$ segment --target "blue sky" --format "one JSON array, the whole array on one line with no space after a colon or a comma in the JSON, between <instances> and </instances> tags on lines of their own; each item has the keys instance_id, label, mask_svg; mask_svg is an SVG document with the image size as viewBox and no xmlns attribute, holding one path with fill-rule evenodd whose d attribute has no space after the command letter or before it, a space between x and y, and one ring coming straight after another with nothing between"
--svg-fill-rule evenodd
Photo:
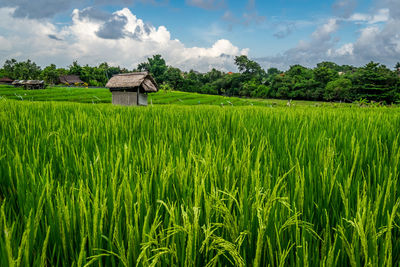
<instances>
[{"instance_id":1,"label":"blue sky","mask_svg":"<svg viewBox=\"0 0 400 267\"><path fill-rule=\"evenodd\" d=\"M63 67L71 64L72 60L77 60L83 64L94 65L106 61L112 64L132 68L153 54L162 54L169 64L186 70L195 69L206 71L213 67L228 71L235 70L233 60L235 56L244 54L257 61L265 68L272 67L287 69L290 65L301 64L310 67L321 61L332 61L342 64L362 65L372 60L386 64L390 67L400 60L400 0L332 0L328 1L306 0L285 0L271 1L249 0L238 1L230 0L109 0L0 0L0 64L10 57L24 60L29 58L44 66L53 63Z\"/></svg>"}]
</instances>

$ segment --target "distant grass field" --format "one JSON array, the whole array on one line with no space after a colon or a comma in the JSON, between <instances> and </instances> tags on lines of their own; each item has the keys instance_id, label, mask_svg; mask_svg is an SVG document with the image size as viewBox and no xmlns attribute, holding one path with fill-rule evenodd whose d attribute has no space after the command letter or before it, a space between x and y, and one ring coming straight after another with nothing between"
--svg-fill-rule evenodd
<instances>
[{"instance_id":1,"label":"distant grass field","mask_svg":"<svg viewBox=\"0 0 400 267\"><path fill-rule=\"evenodd\" d=\"M0 97L8 99L12 99L28 101L63 101L85 103L111 103L111 94L109 90L104 88L86 88L64 87L49 87L48 89L40 90L25 90L21 88L17 88L10 86L0 85ZM155 104L153 105L164 104L187 105L214 105L253 106L283 106L287 104L287 100L265 99L252 99L233 97L227 97L175 91L168 92L160 91L161 92L149 94L149 104ZM333 105L329 103L323 103L308 101L293 101L293 105L309 105L313 106L318 105Z\"/></svg>"},{"instance_id":2,"label":"distant grass field","mask_svg":"<svg viewBox=\"0 0 400 267\"><path fill-rule=\"evenodd\" d=\"M48 91L29 91L22 101L0 98L0 266L258 266L400 266L400 260L400 109L396 108L313 107L305 106L268 108L251 106L240 107L200 105L156 105L145 107L127 107L60 102L28 102L29 96L37 100L61 92L56 98L66 101L65 92L70 92L69 100L82 101L82 92L88 92L85 99L90 103L91 92L104 101L111 96L105 90L55 88ZM178 98L192 104L198 101L217 105L223 98L203 96L189 98L190 93L155 93L153 103L159 97L169 104Z\"/></svg>"}]
</instances>

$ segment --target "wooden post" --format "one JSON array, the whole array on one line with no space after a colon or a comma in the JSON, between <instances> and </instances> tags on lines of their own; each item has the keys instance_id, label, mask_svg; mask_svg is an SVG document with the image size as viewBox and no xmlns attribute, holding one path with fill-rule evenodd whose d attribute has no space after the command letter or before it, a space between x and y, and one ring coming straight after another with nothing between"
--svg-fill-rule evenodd
<instances>
[{"instance_id":1,"label":"wooden post","mask_svg":"<svg viewBox=\"0 0 400 267\"><path fill-rule=\"evenodd\" d=\"M137 93L137 106L139 106L139 98L140 86L138 86Z\"/></svg>"}]
</instances>

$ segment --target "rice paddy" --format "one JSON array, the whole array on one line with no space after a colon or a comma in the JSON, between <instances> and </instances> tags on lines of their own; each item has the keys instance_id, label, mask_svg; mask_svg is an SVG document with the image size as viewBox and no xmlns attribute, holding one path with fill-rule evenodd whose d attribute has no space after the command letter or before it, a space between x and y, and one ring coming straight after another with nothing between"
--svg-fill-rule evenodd
<instances>
[{"instance_id":1,"label":"rice paddy","mask_svg":"<svg viewBox=\"0 0 400 267\"><path fill-rule=\"evenodd\" d=\"M157 105L137 108L60 102L31 102L0 99L0 266L354 266L400 266L400 197L399 193L400 135L400 108L313 107L199 106Z\"/></svg>"},{"instance_id":2,"label":"rice paddy","mask_svg":"<svg viewBox=\"0 0 400 267\"><path fill-rule=\"evenodd\" d=\"M26 90L12 86L0 85L0 99L12 99L22 101L48 101L88 103L94 104L111 103L111 93L109 89L103 88L61 87L49 87L43 90ZM149 94L149 105L164 105L168 104L181 105L208 105L231 106L262 106L266 107L275 106L286 106L288 100L266 99L256 99L220 96L176 91L161 91ZM296 105L324 105L323 103L308 101L292 101ZM331 104L324 104L327 105L333 105Z\"/></svg>"}]
</instances>

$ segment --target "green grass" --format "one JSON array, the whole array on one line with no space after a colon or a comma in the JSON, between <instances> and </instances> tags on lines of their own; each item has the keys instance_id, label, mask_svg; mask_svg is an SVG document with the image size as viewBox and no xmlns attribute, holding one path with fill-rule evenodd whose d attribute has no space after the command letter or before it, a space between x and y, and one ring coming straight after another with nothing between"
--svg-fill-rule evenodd
<instances>
[{"instance_id":1,"label":"green grass","mask_svg":"<svg viewBox=\"0 0 400 267\"><path fill-rule=\"evenodd\" d=\"M400 266L399 166L400 162L399 130L400 126L400 108L324 108L302 107L287 108L192 106L115 107L108 104L48 103L6 100L1 99L0 107L0 266L284 266Z\"/></svg>"},{"instance_id":2,"label":"green grass","mask_svg":"<svg viewBox=\"0 0 400 267\"><path fill-rule=\"evenodd\" d=\"M0 98L28 101L62 101L86 103L92 103L96 104L101 103L111 103L111 94L109 90L104 88L85 88L63 87L49 87L48 89L40 90L25 90L21 88L17 88L10 86L0 85ZM148 102L155 105L162 104L189 105L196 105L251 106L265 106L269 107L274 106L284 106L287 104L287 100L266 99L252 99L233 97L227 97L212 95L174 91L169 92L159 91L161 92L149 94L149 98ZM313 106L318 105L332 105L334 104L308 101L293 101L293 104L298 105L309 105Z\"/></svg>"}]
</instances>

